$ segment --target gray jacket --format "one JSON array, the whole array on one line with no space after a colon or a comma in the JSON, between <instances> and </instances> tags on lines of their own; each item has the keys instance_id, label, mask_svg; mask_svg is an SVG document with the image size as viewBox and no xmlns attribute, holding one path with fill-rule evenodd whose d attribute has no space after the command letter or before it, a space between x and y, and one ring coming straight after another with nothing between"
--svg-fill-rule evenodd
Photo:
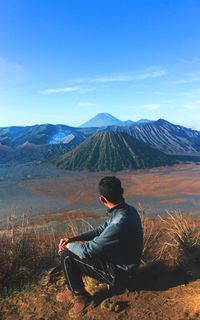
<instances>
[{"instance_id":1,"label":"gray jacket","mask_svg":"<svg viewBox=\"0 0 200 320\"><path fill-rule=\"evenodd\" d=\"M111 262L124 270L129 270L133 267L139 264L141 258L143 247L143 233L141 224L141 220L137 211L134 207L133 207L123 202L108 211L111 215L111 216L105 223L93 230L84 233L80 235L79 240L86 241L86 243L81 243L73 242L69 244L69 250L76 254L82 259L97 257Z\"/></svg>"}]
</instances>

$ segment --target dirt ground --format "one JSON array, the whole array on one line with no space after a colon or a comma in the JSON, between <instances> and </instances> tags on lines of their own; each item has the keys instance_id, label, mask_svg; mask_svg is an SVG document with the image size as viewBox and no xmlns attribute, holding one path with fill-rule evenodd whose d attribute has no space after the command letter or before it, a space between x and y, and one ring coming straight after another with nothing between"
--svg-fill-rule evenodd
<instances>
[{"instance_id":1,"label":"dirt ground","mask_svg":"<svg viewBox=\"0 0 200 320\"><path fill-rule=\"evenodd\" d=\"M200 212L200 166L196 164L186 164L148 170L126 171L116 173L104 172L93 173L83 172L53 172L35 168L36 176L29 176L29 167L17 171L17 177L14 169L5 168L7 177L1 174L0 189L1 218L11 210L11 206L20 213L27 210L28 215L37 214L37 224L51 223L58 220L63 226L66 219L82 218L83 212L90 212L86 216L95 219L95 214L99 212L105 212L101 205L97 204L98 195L97 188L98 182L103 176L113 174L121 178L125 191L127 201L137 205L141 203L154 209L147 211L152 215L169 210L178 209L189 212ZM200 279L190 280L182 269L167 268L161 264L141 269L130 288L120 293L113 293L106 287L88 280L85 287L93 296L93 301L81 318L87 320L142 320L189 320L200 319ZM64 288L64 279L61 273L51 276L47 272L37 284L28 284L24 290L13 292L5 298L0 298L0 320L69 320L68 312L70 305L56 302L56 294Z\"/></svg>"},{"instance_id":2,"label":"dirt ground","mask_svg":"<svg viewBox=\"0 0 200 320\"><path fill-rule=\"evenodd\" d=\"M183 273L178 270L161 270L157 270L148 281L144 272L138 277L136 288L127 290L121 293L113 293L104 285L95 282L90 279L86 279L86 288L93 296L93 301L81 317L81 319L90 320L105 320L109 319L130 320L184 320L200 319L200 280L188 282ZM45 275L41 280L38 285L34 285L23 291L14 293L9 297L0 301L1 319L6 320L65 320L69 319L68 312L71 306L70 304L56 302L56 294L64 289L64 279L62 276L53 280Z\"/></svg>"},{"instance_id":3,"label":"dirt ground","mask_svg":"<svg viewBox=\"0 0 200 320\"><path fill-rule=\"evenodd\" d=\"M164 214L168 210L178 210L196 213L200 212L200 166L197 164L176 165L171 167L162 167L148 170L126 171L113 173L109 172L73 172L62 170L51 170L39 164L25 165L22 167L6 167L0 166L0 225L13 211L18 217L24 213L34 219L46 215L59 212L75 210L77 211L88 211L103 214L106 212L98 200L98 192L97 188L99 180L104 176L113 174L119 177L122 181L124 188L127 202L137 207L141 204L145 209L147 214L153 217Z\"/></svg>"},{"instance_id":4,"label":"dirt ground","mask_svg":"<svg viewBox=\"0 0 200 320\"><path fill-rule=\"evenodd\" d=\"M99 180L104 176L114 174L120 178L123 184L127 201L133 204L137 207L140 204L144 205L150 215L155 216L158 214L162 214L167 210L175 210L179 209L185 211L199 212L200 206L200 166L196 164L189 164L185 165L178 165L170 167L162 167L148 170L128 171L124 171L115 173L105 172L92 173L80 172L71 172L66 176L50 179L45 178L41 179L27 180L23 182L19 185L36 196L46 197L50 200L54 199L56 201L64 200L67 208L88 210L102 213L103 209L101 205L98 201L98 191L97 189Z\"/></svg>"}]
</instances>

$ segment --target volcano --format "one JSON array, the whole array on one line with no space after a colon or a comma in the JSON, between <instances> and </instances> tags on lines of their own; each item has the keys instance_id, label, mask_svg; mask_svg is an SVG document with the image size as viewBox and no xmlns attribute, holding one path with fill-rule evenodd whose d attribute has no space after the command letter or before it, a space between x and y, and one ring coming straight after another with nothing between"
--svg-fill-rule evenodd
<instances>
[{"instance_id":1,"label":"volcano","mask_svg":"<svg viewBox=\"0 0 200 320\"><path fill-rule=\"evenodd\" d=\"M162 152L154 149L132 137L126 133L122 132L109 132L98 132L86 140L73 150L56 159L56 166L59 168L63 168L71 170L82 170L101 171L108 170L115 171L129 169L135 169L148 168L165 165L173 164L176 161Z\"/></svg>"}]
</instances>

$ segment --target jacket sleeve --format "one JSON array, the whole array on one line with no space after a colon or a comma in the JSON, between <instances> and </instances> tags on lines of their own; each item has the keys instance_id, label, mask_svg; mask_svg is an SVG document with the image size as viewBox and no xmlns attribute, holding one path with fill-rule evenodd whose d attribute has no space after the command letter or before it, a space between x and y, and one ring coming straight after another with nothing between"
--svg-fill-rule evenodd
<instances>
[{"instance_id":1,"label":"jacket sleeve","mask_svg":"<svg viewBox=\"0 0 200 320\"><path fill-rule=\"evenodd\" d=\"M100 255L113 248L119 243L120 239L120 229L118 225L113 223L110 223L104 231L98 236L84 244L74 243L70 243L69 250L78 255L81 259L90 258Z\"/></svg>"},{"instance_id":2,"label":"jacket sleeve","mask_svg":"<svg viewBox=\"0 0 200 320\"><path fill-rule=\"evenodd\" d=\"M110 222L110 219L106 220L103 224L96 228L84 233L80 234L79 238L76 240L83 241L89 241L93 239L97 236L98 236L106 229Z\"/></svg>"}]
</instances>

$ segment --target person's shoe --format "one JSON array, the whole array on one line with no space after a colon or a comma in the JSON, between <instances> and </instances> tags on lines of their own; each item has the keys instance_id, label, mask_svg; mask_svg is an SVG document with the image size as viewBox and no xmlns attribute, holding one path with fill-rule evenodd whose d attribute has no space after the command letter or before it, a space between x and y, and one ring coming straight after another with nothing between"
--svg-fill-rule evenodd
<instances>
[{"instance_id":1,"label":"person's shoe","mask_svg":"<svg viewBox=\"0 0 200 320\"><path fill-rule=\"evenodd\" d=\"M57 294L56 299L59 302L68 302L72 303L74 300L74 295L72 291L67 288L65 290Z\"/></svg>"},{"instance_id":2,"label":"person's shoe","mask_svg":"<svg viewBox=\"0 0 200 320\"><path fill-rule=\"evenodd\" d=\"M92 299L91 295L88 293L86 293L82 295L74 295L74 304L72 308L70 309L69 314L70 318L75 318L79 317L82 313L88 306L90 303Z\"/></svg>"}]
</instances>

